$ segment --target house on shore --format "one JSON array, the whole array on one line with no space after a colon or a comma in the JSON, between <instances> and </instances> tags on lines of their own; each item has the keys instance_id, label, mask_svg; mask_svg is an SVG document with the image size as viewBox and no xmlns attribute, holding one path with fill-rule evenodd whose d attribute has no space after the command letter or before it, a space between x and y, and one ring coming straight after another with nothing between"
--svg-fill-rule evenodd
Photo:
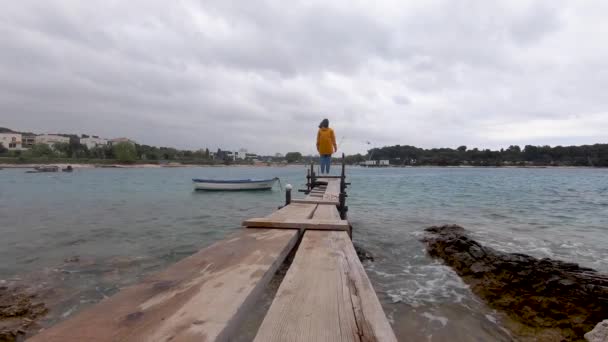
<instances>
[{"instance_id":1,"label":"house on shore","mask_svg":"<svg viewBox=\"0 0 608 342\"><path fill-rule=\"evenodd\" d=\"M90 136L92 137L80 138L80 144L85 145L86 145L89 150L99 147L103 147L108 145L109 141L107 139L101 138L97 136Z\"/></svg>"},{"instance_id":2,"label":"house on shore","mask_svg":"<svg viewBox=\"0 0 608 342\"><path fill-rule=\"evenodd\" d=\"M36 144L36 135L34 134L28 133L30 134L22 134L22 146L24 149L28 149L32 147Z\"/></svg>"},{"instance_id":3,"label":"house on shore","mask_svg":"<svg viewBox=\"0 0 608 342\"><path fill-rule=\"evenodd\" d=\"M390 165L390 161L388 160L368 160L361 163L360 166L367 167L389 167Z\"/></svg>"},{"instance_id":4,"label":"house on shore","mask_svg":"<svg viewBox=\"0 0 608 342\"><path fill-rule=\"evenodd\" d=\"M51 147L51 148L55 145L53 144L62 143L69 144L70 142L70 138L68 137L52 134L43 134L35 137L35 144L45 144Z\"/></svg>"},{"instance_id":5,"label":"house on shore","mask_svg":"<svg viewBox=\"0 0 608 342\"><path fill-rule=\"evenodd\" d=\"M0 133L0 142L6 149L11 150L20 150L24 149L22 143L22 134L20 133Z\"/></svg>"}]
</instances>

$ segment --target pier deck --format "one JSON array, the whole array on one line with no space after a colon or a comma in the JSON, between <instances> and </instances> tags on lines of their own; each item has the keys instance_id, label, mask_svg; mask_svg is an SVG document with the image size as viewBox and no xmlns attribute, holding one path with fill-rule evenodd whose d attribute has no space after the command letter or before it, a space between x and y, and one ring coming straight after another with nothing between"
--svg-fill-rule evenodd
<instances>
[{"instance_id":1,"label":"pier deck","mask_svg":"<svg viewBox=\"0 0 608 342\"><path fill-rule=\"evenodd\" d=\"M346 210L339 211L341 191L345 188L344 170L342 177L317 178L305 199L295 200L266 217L245 220L239 232L159 272L57 325L43 331L32 337L30 341L231 341L237 334L241 323L268 283L290 252L296 254L258 331L254 341L397 341L372 286L359 260L349 237L351 226L341 216Z\"/></svg>"}]
</instances>

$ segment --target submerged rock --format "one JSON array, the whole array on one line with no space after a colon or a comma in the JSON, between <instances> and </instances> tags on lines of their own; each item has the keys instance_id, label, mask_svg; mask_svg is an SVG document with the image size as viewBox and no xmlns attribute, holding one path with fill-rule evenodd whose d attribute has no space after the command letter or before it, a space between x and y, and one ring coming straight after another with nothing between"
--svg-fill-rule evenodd
<instances>
[{"instance_id":1,"label":"submerged rock","mask_svg":"<svg viewBox=\"0 0 608 342\"><path fill-rule=\"evenodd\" d=\"M12 288L5 286L0 286L0 341L15 341L25 335L26 331L34 324L34 320L40 316L44 315L48 310L43 303L36 303L34 295L22 291L18 289Z\"/></svg>"},{"instance_id":2,"label":"submerged rock","mask_svg":"<svg viewBox=\"0 0 608 342\"><path fill-rule=\"evenodd\" d=\"M456 225L427 227L423 240L430 255L441 259L455 270L471 288L473 292L487 301L490 306L503 311L513 319L523 325L529 334L530 330L559 340L579 340L599 322L608 317L608 276L600 274L593 269L581 267L576 264L545 258L539 259L523 254L501 252L482 245L468 237L464 228Z\"/></svg>"},{"instance_id":3,"label":"submerged rock","mask_svg":"<svg viewBox=\"0 0 608 342\"><path fill-rule=\"evenodd\" d=\"M584 335L585 339L589 342L603 342L608 341L608 319L597 324L595 328L591 331Z\"/></svg>"},{"instance_id":4,"label":"submerged rock","mask_svg":"<svg viewBox=\"0 0 608 342\"><path fill-rule=\"evenodd\" d=\"M356 243L354 243L354 247L358 257L361 262L369 261L372 262L374 261L374 258L372 254L361 246Z\"/></svg>"}]
</instances>

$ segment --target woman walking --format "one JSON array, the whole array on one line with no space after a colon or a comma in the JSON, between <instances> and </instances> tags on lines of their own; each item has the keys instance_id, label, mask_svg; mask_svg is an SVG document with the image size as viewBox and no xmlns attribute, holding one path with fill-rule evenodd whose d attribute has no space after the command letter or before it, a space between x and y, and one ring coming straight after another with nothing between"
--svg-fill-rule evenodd
<instances>
[{"instance_id":1,"label":"woman walking","mask_svg":"<svg viewBox=\"0 0 608 342\"><path fill-rule=\"evenodd\" d=\"M334 132L329 126L329 119L323 119L319 126L319 129L317 137L317 149L320 155L321 174L329 173L332 155L333 153L337 152L337 146Z\"/></svg>"}]
</instances>

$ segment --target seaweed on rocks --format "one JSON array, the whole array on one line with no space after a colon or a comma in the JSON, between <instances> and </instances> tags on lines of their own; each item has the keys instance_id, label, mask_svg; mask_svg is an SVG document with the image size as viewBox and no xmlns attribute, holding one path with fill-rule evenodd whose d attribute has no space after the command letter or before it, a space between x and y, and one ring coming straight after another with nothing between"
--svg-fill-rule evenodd
<instances>
[{"instance_id":1,"label":"seaweed on rocks","mask_svg":"<svg viewBox=\"0 0 608 342\"><path fill-rule=\"evenodd\" d=\"M523 254L507 253L483 246L466 235L466 229L456 225L428 227L422 240L426 245L427 252L433 257L439 258L456 271L471 288L474 293L488 302L491 307L503 311L528 333L552 337L546 339L558 340L578 341L599 322L608 317L608 276L603 275L592 269L575 264L547 258L539 259Z\"/></svg>"},{"instance_id":2,"label":"seaweed on rocks","mask_svg":"<svg viewBox=\"0 0 608 342\"><path fill-rule=\"evenodd\" d=\"M24 337L28 329L35 324L35 319L45 314L47 310L44 303L36 302L34 295L15 288L11 288L7 286L0 286L0 341L16 341Z\"/></svg>"},{"instance_id":3,"label":"seaweed on rocks","mask_svg":"<svg viewBox=\"0 0 608 342\"><path fill-rule=\"evenodd\" d=\"M354 247L355 250L360 261L363 262L369 261L370 262L374 262L374 258L372 254L362 246L356 243L353 243Z\"/></svg>"}]
</instances>

